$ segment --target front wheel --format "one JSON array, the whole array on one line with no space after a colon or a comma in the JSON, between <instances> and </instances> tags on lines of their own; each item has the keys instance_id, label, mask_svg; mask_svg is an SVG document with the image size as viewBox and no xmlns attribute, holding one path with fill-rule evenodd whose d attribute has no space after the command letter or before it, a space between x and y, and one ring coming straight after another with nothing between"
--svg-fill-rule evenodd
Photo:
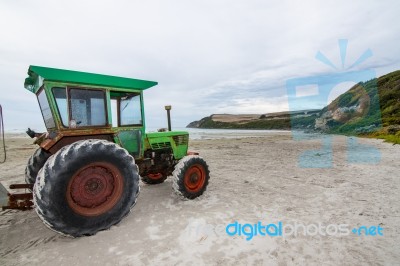
<instances>
[{"instance_id":1,"label":"front wheel","mask_svg":"<svg viewBox=\"0 0 400 266\"><path fill-rule=\"evenodd\" d=\"M139 189L139 180L138 169L132 156L124 149L113 143L103 140L82 140L62 148L48 160L40 171L34 187L33 196L37 214L50 229L65 235L76 237L94 234L101 230L107 229L119 222L130 212L130 208L135 204Z\"/></svg>"},{"instance_id":2,"label":"front wheel","mask_svg":"<svg viewBox=\"0 0 400 266\"><path fill-rule=\"evenodd\" d=\"M198 156L194 155L189 155L180 160L178 164L175 167L173 174L173 188L177 194L189 199L193 199L203 194L207 187L210 178L208 166L204 159Z\"/></svg>"}]
</instances>

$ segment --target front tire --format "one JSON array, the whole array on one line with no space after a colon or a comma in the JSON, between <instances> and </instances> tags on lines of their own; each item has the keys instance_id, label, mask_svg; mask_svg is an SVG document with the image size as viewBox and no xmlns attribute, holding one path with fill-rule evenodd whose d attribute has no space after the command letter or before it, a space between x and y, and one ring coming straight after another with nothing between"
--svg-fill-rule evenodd
<instances>
[{"instance_id":1,"label":"front tire","mask_svg":"<svg viewBox=\"0 0 400 266\"><path fill-rule=\"evenodd\" d=\"M210 178L208 166L204 159L196 155L189 155L180 160L178 164L175 167L173 174L173 187L176 193L188 199L193 199L203 194L207 187Z\"/></svg>"},{"instance_id":2,"label":"front tire","mask_svg":"<svg viewBox=\"0 0 400 266\"><path fill-rule=\"evenodd\" d=\"M33 196L37 214L50 229L65 235L76 237L95 234L99 231L107 229L121 221L130 211L131 207L135 204L139 190L139 180L138 169L132 156L124 149L113 143L103 140L82 140L62 148L46 162L39 174L34 187Z\"/></svg>"}]
</instances>

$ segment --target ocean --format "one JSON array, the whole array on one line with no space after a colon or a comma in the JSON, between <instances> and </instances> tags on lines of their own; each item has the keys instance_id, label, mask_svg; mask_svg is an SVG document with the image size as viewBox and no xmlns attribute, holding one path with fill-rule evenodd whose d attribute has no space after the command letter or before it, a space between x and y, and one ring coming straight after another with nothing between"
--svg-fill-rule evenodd
<instances>
[{"instance_id":1,"label":"ocean","mask_svg":"<svg viewBox=\"0 0 400 266\"><path fill-rule=\"evenodd\" d=\"M221 139L242 138L257 137L261 137L272 134L282 133L286 133L291 131L279 130L251 130L229 129L211 129L189 128L174 128L171 130L178 131L185 131L189 132L190 139L194 140L205 139ZM153 132L155 131L157 130L153 130Z\"/></svg>"},{"instance_id":2,"label":"ocean","mask_svg":"<svg viewBox=\"0 0 400 266\"><path fill-rule=\"evenodd\" d=\"M261 137L266 136L272 134L286 133L290 131L280 130L250 130L228 129L208 129L186 128L180 128L178 127L171 130L176 131L185 131L189 132L190 139L194 140L198 140L205 139L203 140L212 139L225 139L238 138ZM23 137L27 136L25 130L19 129L15 129L13 130L7 130L5 134L10 134L17 135ZM156 132L158 129L151 128L146 130L146 132Z\"/></svg>"}]
</instances>

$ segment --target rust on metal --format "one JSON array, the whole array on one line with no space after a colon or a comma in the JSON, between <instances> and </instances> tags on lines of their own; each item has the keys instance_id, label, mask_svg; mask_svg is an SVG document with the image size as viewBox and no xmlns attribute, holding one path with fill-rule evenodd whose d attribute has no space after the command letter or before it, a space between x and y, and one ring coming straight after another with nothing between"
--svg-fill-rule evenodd
<instances>
[{"instance_id":1,"label":"rust on metal","mask_svg":"<svg viewBox=\"0 0 400 266\"><path fill-rule=\"evenodd\" d=\"M109 163L103 162L96 162L83 167L76 172L68 184L66 197L68 204L74 212L86 216L95 216L103 214L113 208L122 196L123 188L124 184L123 177L118 168Z\"/></svg>"},{"instance_id":2,"label":"rust on metal","mask_svg":"<svg viewBox=\"0 0 400 266\"><path fill-rule=\"evenodd\" d=\"M149 174L146 176L150 179L154 180L158 180L163 178L163 174L161 173L156 173L154 174Z\"/></svg>"},{"instance_id":3,"label":"rust on metal","mask_svg":"<svg viewBox=\"0 0 400 266\"><path fill-rule=\"evenodd\" d=\"M41 147L45 149L51 146L51 148L49 148L50 153L54 154L55 153L63 147L65 146L73 143L80 140L91 139L102 139L110 141L114 140L111 134L110 135L98 134L94 135L96 130L91 130L92 135L81 135L77 136L70 134L72 135L62 135L63 137L57 140L57 143L53 144L55 143L49 144L50 145L44 147L43 144Z\"/></svg>"},{"instance_id":4,"label":"rust on metal","mask_svg":"<svg viewBox=\"0 0 400 266\"><path fill-rule=\"evenodd\" d=\"M12 184L8 187L11 189L33 189L33 185L35 184Z\"/></svg>"},{"instance_id":5,"label":"rust on metal","mask_svg":"<svg viewBox=\"0 0 400 266\"><path fill-rule=\"evenodd\" d=\"M25 210L29 210L33 208L33 196L32 192L28 192L24 193L8 193L8 202L7 206L2 206L2 210L11 209ZM33 184L13 184L8 188L13 189L31 189L33 188Z\"/></svg>"},{"instance_id":6,"label":"rust on metal","mask_svg":"<svg viewBox=\"0 0 400 266\"><path fill-rule=\"evenodd\" d=\"M36 139L35 140L33 144L35 144L39 145L46 139L47 133L47 132L45 133L35 133L35 135L34 135Z\"/></svg>"},{"instance_id":7,"label":"rust on metal","mask_svg":"<svg viewBox=\"0 0 400 266\"><path fill-rule=\"evenodd\" d=\"M29 200L33 199L33 194L31 193L13 193L15 194L10 194L9 196L9 200L12 201L25 200Z\"/></svg>"},{"instance_id":8,"label":"rust on metal","mask_svg":"<svg viewBox=\"0 0 400 266\"><path fill-rule=\"evenodd\" d=\"M184 184L186 189L191 192L195 193L201 190L203 187L205 183L206 178L206 174L205 170L203 166L199 164L197 164L190 167L185 174L184 179Z\"/></svg>"}]
</instances>

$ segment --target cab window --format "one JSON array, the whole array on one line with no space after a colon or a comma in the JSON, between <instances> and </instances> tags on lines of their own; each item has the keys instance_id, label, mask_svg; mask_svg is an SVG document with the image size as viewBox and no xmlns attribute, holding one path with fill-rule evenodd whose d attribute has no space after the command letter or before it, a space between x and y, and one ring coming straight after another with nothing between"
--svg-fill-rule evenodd
<instances>
[{"instance_id":1,"label":"cab window","mask_svg":"<svg viewBox=\"0 0 400 266\"><path fill-rule=\"evenodd\" d=\"M68 120L69 122L68 116L69 118L67 100L66 89L64 88L53 88L53 94L54 96L61 121L64 127L68 127Z\"/></svg>"},{"instance_id":2,"label":"cab window","mask_svg":"<svg viewBox=\"0 0 400 266\"><path fill-rule=\"evenodd\" d=\"M140 125L142 124L141 103L140 99L140 95L129 95L129 96L121 98L119 107L120 119L120 124L121 126L132 125Z\"/></svg>"},{"instance_id":3,"label":"cab window","mask_svg":"<svg viewBox=\"0 0 400 266\"><path fill-rule=\"evenodd\" d=\"M70 127L104 126L107 125L106 107L105 100L105 91L71 88L69 91L70 113Z\"/></svg>"},{"instance_id":4,"label":"cab window","mask_svg":"<svg viewBox=\"0 0 400 266\"><path fill-rule=\"evenodd\" d=\"M44 89L42 89L38 96L37 96L40 107L42 113L46 128L50 129L55 127L55 122L53 117L52 114L48 100Z\"/></svg>"},{"instance_id":5,"label":"cab window","mask_svg":"<svg viewBox=\"0 0 400 266\"><path fill-rule=\"evenodd\" d=\"M138 93L131 93L111 92L111 101L112 121L113 127L120 126L138 126L143 125L141 103L141 95Z\"/></svg>"}]
</instances>

